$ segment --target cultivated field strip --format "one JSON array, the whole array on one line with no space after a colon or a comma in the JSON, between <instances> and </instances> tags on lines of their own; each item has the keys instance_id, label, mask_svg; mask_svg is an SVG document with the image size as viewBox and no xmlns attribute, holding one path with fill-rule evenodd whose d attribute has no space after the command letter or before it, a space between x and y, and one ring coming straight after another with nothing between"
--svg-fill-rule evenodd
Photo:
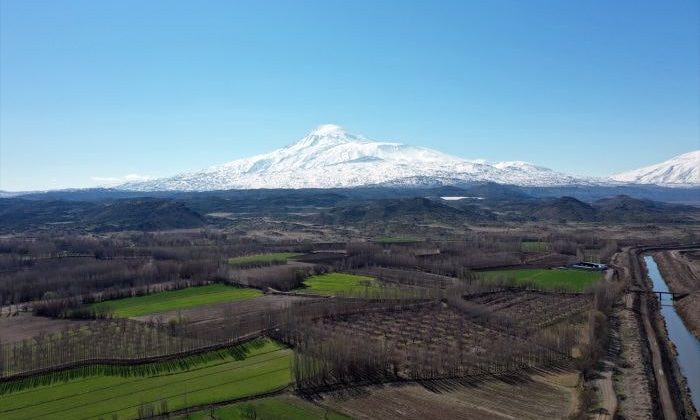
<instances>
[{"instance_id":1,"label":"cultivated field strip","mask_svg":"<svg viewBox=\"0 0 700 420\"><path fill-rule=\"evenodd\" d=\"M169 410L175 410L190 406L228 400L267 392L288 386L290 379L291 350L282 348L268 341L265 345L251 353L245 360L232 359L215 361L194 369L142 377L100 376L88 377L6 394L0 396L0 417L10 419L58 418L85 419L116 415L122 418L137 417L139 408L145 405L157 405L165 400Z\"/></svg>"},{"instance_id":2,"label":"cultivated field strip","mask_svg":"<svg viewBox=\"0 0 700 420\"><path fill-rule=\"evenodd\" d=\"M515 321L523 329L538 329L554 324L573 315L580 313L590 307L589 299L585 295L575 294L531 292L523 292L515 293L508 291L498 291L467 297L468 301L481 305L490 310L509 317Z\"/></svg>"},{"instance_id":3,"label":"cultivated field strip","mask_svg":"<svg viewBox=\"0 0 700 420\"><path fill-rule=\"evenodd\" d=\"M528 380L504 380L492 379L476 384L451 384L445 381L438 381L421 385L409 385L374 387L367 387L364 393L356 392L352 398L346 398L336 393L323 396L322 403L357 419L388 418L433 418L502 420L503 419L543 419L566 418L570 411L571 391L540 382Z\"/></svg>"},{"instance_id":4,"label":"cultivated field strip","mask_svg":"<svg viewBox=\"0 0 700 420\"><path fill-rule=\"evenodd\" d=\"M261 292L255 289L234 287L222 284L206 285L145 295L104 301L90 305L89 307L99 312L107 312L119 317L134 317L175 310L226 302L248 299L261 296Z\"/></svg>"}]
</instances>

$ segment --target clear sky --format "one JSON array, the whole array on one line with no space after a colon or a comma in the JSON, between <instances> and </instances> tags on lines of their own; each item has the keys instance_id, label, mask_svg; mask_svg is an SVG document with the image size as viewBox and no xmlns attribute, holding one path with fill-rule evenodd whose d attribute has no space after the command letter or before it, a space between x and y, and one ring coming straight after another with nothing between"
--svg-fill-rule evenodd
<instances>
[{"instance_id":1,"label":"clear sky","mask_svg":"<svg viewBox=\"0 0 700 420\"><path fill-rule=\"evenodd\" d=\"M600 176L657 162L700 147L700 2L696 0L660 1L487 0L481 1L220 1L66 1L0 0L0 190L19 190L89 186L130 175L164 176L206 167L288 145L318 125L331 122L370 138L426 146L469 159L524 160L568 173Z\"/></svg>"}]
</instances>

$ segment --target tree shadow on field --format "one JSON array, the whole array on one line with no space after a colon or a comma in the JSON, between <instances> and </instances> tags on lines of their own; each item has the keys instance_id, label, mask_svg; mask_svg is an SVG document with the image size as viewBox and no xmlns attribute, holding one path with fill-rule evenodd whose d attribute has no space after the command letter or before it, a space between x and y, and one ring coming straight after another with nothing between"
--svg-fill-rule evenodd
<instances>
[{"instance_id":1,"label":"tree shadow on field","mask_svg":"<svg viewBox=\"0 0 700 420\"><path fill-rule=\"evenodd\" d=\"M485 382L500 381L510 385L523 384L532 381L528 375L523 373L513 373L498 375L485 375L456 378L416 381L416 383L432 393L448 393L467 388L476 388Z\"/></svg>"},{"instance_id":2,"label":"tree shadow on field","mask_svg":"<svg viewBox=\"0 0 700 420\"><path fill-rule=\"evenodd\" d=\"M232 347L226 350L235 360L241 361L246 359L249 354L254 350L262 349L266 344L266 340L261 338L257 338Z\"/></svg>"},{"instance_id":3,"label":"tree shadow on field","mask_svg":"<svg viewBox=\"0 0 700 420\"><path fill-rule=\"evenodd\" d=\"M572 367L564 363L560 365L554 365L546 367L523 369L516 371L499 374L487 374L464 377L416 381L415 383L420 385L427 390L434 393L443 393L452 392L466 388L476 388L486 382L493 382L498 381L510 385L521 385L534 382L531 376L538 375L547 375L569 373L572 371Z\"/></svg>"},{"instance_id":4,"label":"tree shadow on field","mask_svg":"<svg viewBox=\"0 0 700 420\"><path fill-rule=\"evenodd\" d=\"M373 393L388 388L399 388L416 385L416 381L401 381L397 382L389 382L369 384L345 385L338 385L324 389L311 389L297 390L297 395L302 398L306 399L313 402L318 402L329 397L342 401L365 397L369 396Z\"/></svg>"},{"instance_id":5,"label":"tree shadow on field","mask_svg":"<svg viewBox=\"0 0 700 420\"><path fill-rule=\"evenodd\" d=\"M320 388L296 390L298 396L311 402L318 403L329 397L336 400L343 401L360 398L367 397L378 391L389 389L398 389L418 385L430 392L438 394L458 391L467 388L476 388L488 382L499 382L513 386L528 384L535 382L533 376L542 375L540 376L570 373L574 370L570 364L565 362L560 364L544 367L524 369L498 374L486 374L463 377L416 380L400 380L396 381L356 384L339 384Z\"/></svg>"}]
</instances>

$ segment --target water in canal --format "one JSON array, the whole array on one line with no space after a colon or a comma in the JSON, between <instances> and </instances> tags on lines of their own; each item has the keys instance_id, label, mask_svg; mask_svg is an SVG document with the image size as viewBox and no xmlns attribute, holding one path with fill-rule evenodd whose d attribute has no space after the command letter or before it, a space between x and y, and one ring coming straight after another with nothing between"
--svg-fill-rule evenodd
<instances>
[{"instance_id":1,"label":"water in canal","mask_svg":"<svg viewBox=\"0 0 700 420\"><path fill-rule=\"evenodd\" d=\"M681 318L677 313L669 295L663 295L662 301L661 312L665 320L669 336L677 349L679 365L691 391L693 403L698 410L700 410L700 340L696 339L685 326ZM653 290L660 291L669 291L668 287L660 273L658 268L655 262L651 256L644 256L645 262L648 269L649 276L653 283Z\"/></svg>"}]
</instances>

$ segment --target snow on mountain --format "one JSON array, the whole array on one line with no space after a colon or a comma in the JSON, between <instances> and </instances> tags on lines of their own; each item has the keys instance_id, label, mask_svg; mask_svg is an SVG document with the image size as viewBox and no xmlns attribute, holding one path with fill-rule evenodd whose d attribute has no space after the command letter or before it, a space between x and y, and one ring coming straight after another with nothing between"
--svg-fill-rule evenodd
<instances>
[{"instance_id":1,"label":"snow on mountain","mask_svg":"<svg viewBox=\"0 0 700 420\"><path fill-rule=\"evenodd\" d=\"M122 185L121 189L145 191L164 190L200 191L230 189L275 188L324 188L372 185L445 185L475 181L483 181L532 186L564 185L590 183L591 180L576 178L524 162L506 162L489 164L481 160L467 160L426 148L388 142L372 141L361 136L348 133L337 125L327 124L317 128L294 144L271 152L233 161L197 172L143 182L135 182Z\"/></svg>"},{"instance_id":2,"label":"snow on mountain","mask_svg":"<svg viewBox=\"0 0 700 420\"><path fill-rule=\"evenodd\" d=\"M644 184L653 184L665 186L700 186L700 150L682 154L657 164L613 175L611 179L621 182Z\"/></svg>"}]
</instances>

